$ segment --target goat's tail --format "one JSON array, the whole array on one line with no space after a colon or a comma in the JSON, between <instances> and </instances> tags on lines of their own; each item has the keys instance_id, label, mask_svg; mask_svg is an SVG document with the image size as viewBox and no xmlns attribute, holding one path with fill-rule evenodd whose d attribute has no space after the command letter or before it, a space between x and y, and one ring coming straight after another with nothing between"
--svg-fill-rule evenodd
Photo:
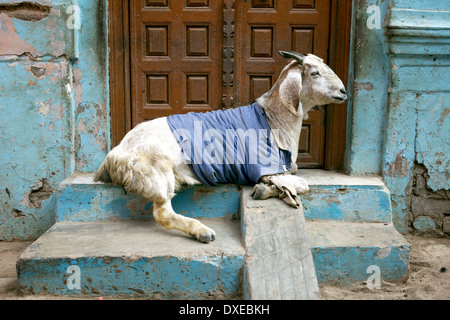
<instances>
[{"instance_id":1,"label":"goat's tail","mask_svg":"<svg viewBox=\"0 0 450 320\"><path fill-rule=\"evenodd\" d=\"M109 165L108 164L109 161L108 156L101 165L100 167L95 174L94 178L94 182L112 183L110 182L112 182L110 174L108 169Z\"/></svg>"},{"instance_id":2,"label":"goat's tail","mask_svg":"<svg viewBox=\"0 0 450 320\"><path fill-rule=\"evenodd\" d=\"M126 152L120 152L117 150L112 150L106 157L102 164L96 173L94 179L95 182L113 183L117 185L125 185L132 179L133 175L132 170L136 155L134 153Z\"/></svg>"},{"instance_id":3,"label":"goat's tail","mask_svg":"<svg viewBox=\"0 0 450 320\"><path fill-rule=\"evenodd\" d=\"M123 151L116 148L111 151L107 156L95 175L94 181L98 182L111 183L124 187L126 191L134 192L149 198L154 197L155 193L152 187L157 179L157 173L164 174L164 168L171 168L171 162L161 156L157 162L154 157L141 153Z\"/></svg>"}]
</instances>

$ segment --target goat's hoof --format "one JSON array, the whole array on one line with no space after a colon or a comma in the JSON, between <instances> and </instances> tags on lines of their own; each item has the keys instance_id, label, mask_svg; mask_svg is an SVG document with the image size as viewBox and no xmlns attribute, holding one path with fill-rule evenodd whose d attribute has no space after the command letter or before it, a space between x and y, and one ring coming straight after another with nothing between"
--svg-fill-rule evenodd
<instances>
[{"instance_id":1,"label":"goat's hoof","mask_svg":"<svg viewBox=\"0 0 450 320\"><path fill-rule=\"evenodd\" d=\"M193 234L191 234L193 238L194 238L199 241L207 244L215 240L216 235L214 231L214 230L211 229L205 226L202 229L197 232Z\"/></svg>"},{"instance_id":2,"label":"goat's hoof","mask_svg":"<svg viewBox=\"0 0 450 320\"><path fill-rule=\"evenodd\" d=\"M197 240L203 243L206 243L207 244L215 240L215 236L214 234L210 234L208 235L204 235L200 236Z\"/></svg>"},{"instance_id":3,"label":"goat's hoof","mask_svg":"<svg viewBox=\"0 0 450 320\"><path fill-rule=\"evenodd\" d=\"M268 199L268 192L267 187L265 184L261 183L256 185L255 185L252 191L252 195L255 200L264 200Z\"/></svg>"},{"instance_id":4,"label":"goat's hoof","mask_svg":"<svg viewBox=\"0 0 450 320\"><path fill-rule=\"evenodd\" d=\"M265 192L265 188L259 184L257 185L255 185L252 190L252 194L253 198L257 200L261 200Z\"/></svg>"}]
</instances>

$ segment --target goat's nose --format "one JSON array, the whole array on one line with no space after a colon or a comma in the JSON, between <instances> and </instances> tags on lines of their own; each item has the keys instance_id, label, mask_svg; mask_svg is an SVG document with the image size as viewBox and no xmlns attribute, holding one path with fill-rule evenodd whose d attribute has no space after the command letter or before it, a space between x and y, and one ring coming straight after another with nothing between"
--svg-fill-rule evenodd
<instances>
[{"instance_id":1,"label":"goat's nose","mask_svg":"<svg viewBox=\"0 0 450 320\"><path fill-rule=\"evenodd\" d=\"M345 95L347 94L346 90L347 89L343 88L339 90L341 91L340 92Z\"/></svg>"}]
</instances>

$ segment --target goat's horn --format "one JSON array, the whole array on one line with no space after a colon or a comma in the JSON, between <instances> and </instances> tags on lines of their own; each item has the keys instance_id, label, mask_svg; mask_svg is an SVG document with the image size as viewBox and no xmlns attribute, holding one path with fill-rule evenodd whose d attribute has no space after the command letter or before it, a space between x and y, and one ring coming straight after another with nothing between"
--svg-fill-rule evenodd
<instances>
[{"instance_id":1,"label":"goat's horn","mask_svg":"<svg viewBox=\"0 0 450 320\"><path fill-rule=\"evenodd\" d=\"M305 55L300 54L296 52L290 51L279 51L279 54L284 58L291 58L296 60L302 65L305 58Z\"/></svg>"}]
</instances>

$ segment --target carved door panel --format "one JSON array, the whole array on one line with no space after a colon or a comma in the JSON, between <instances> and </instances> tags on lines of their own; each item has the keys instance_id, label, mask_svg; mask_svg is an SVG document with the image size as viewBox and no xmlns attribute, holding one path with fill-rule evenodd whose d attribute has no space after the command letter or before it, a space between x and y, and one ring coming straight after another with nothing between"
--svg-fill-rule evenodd
<instances>
[{"instance_id":1,"label":"carved door panel","mask_svg":"<svg viewBox=\"0 0 450 320\"><path fill-rule=\"evenodd\" d=\"M222 1L213 0L135 0L130 3L131 72L132 102L132 121L134 126L141 122L172 114L193 112L203 112L221 108L222 48Z\"/></svg>"},{"instance_id":2,"label":"carved door panel","mask_svg":"<svg viewBox=\"0 0 450 320\"><path fill-rule=\"evenodd\" d=\"M331 1L323 0L249 0L247 1L235 1L236 19L235 23L236 45L235 55L236 66L235 84L236 88L235 105L247 105L269 90L275 83L281 71L286 64L286 60L277 55L279 50L291 50L301 53L313 53L327 60L329 44L330 14ZM319 110L309 112L310 119L304 123L300 141L298 162L300 167L323 167L325 150L325 123L326 115L325 108L321 107Z\"/></svg>"}]
</instances>

